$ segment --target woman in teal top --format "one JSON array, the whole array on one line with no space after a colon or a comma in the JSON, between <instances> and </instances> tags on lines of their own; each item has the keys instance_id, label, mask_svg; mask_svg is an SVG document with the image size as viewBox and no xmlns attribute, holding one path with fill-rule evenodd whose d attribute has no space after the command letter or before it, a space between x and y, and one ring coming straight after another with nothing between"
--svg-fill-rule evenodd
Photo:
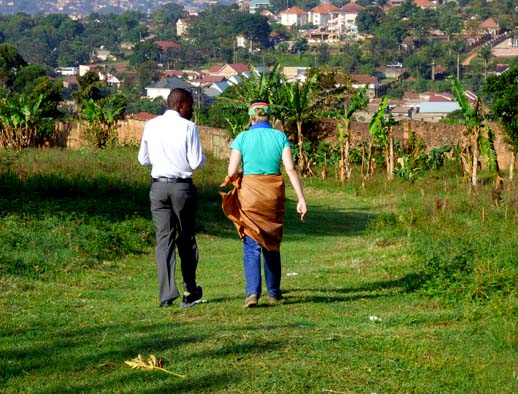
<instances>
[{"instance_id":1,"label":"woman in teal top","mask_svg":"<svg viewBox=\"0 0 518 394\"><path fill-rule=\"evenodd\" d=\"M268 103L259 99L250 105L248 112L252 126L238 135L232 143L228 170L227 183L234 181L236 198L231 201L223 199L223 211L235 224L243 241L244 249L244 271L246 283L246 294L245 307L256 307L262 291L261 274L261 254L263 255L265 280L270 303L274 303L281 299L282 295L280 287L281 272L280 244L282 237L282 228L284 213L284 181L281 172L281 164L283 165L297 196L297 211L303 221L307 209L301 183L292 158L291 144L284 133L273 128L268 121L271 111ZM242 166L242 174L238 173Z\"/></svg>"},{"instance_id":2,"label":"woman in teal top","mask_svg":"<svg viewBox=\"0 0 518 394\"><path fill-rule=\"evenodd\" d=\"M243 169L243 175L256 174L281 174L280 168L282 153L285 148L290 148L291 144L284 133L271 127L270 123L266 121L261 121L251 125L249 130L240 133L232 143L230 147L234 150L241 152Z\"/></svg>"}]
</instances>

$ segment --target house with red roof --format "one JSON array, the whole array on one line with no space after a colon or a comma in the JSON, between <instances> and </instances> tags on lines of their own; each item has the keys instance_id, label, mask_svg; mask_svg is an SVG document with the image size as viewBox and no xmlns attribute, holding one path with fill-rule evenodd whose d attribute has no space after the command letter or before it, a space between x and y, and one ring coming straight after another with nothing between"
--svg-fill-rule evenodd
<instances>
[{"instance_id":1,"label":"house with red roof","mask_svg":"<svg viewBox=\"0 0 518 394\"><path fill-rule=\"evenodd\" d=\"M147 112L138 112L140 113L131 114L126 116L126 118L139 120L143 121L147 121L154 118L158 116Z\"/></svg>"},{"instance_id":2,"label":"house with red roof","mask_svg":"<svg viewBox=\"0 0 518 394\"><path fill-rule=\"evenodd\" d=\"M308 23L308 13L299 7L295 6L284 10L279 13L280 19L281 24L288 27L304 25Z\"/></svg>"},{"instance_id":3,"label":"house with red roof","mask_svg":"<svg viewBox=\"0 0 518 394\"><path fill-rule=\"evenodd\" d=\"M317 6L311 9L308 13L308 22L312 24L317 27L327 27L330 20L333 19L333 13L335 13L340 9L331 3L325 3Z\"/></svg>"},{"instance_id":4,"label":"house with red roof","mask_svg":"<svg viewBox=\"0 0 518 394\"><path fill-rule=\"evenodd\" d=\"M266 17L270 22L278 22L278 18L276 14L275 14L269 10L265 9L264 9L260 11L259 14Z\"/></svg>"},{"instance_id":5,"label":"house with red roof","mask_svg":"<svg viewBox=\"0 0 518 394\"><path fill-rule=\"evenodd\" d=\"M202 88L206 88L210 86L215 83L218 83L226 81L227 79L225 76L221 75L204 75L203 77L195 82L193 82L193 84Z\"/></svg>"},{"instance_id":6,"label":"house with red roof","mask_svg":"<svg viewBox=\"0 0 518 394\"><path fill-rule=\"evenodd\" d=\"M492 36L494 36L498 34L500 30L500 26L491 16L484 21L480 24L479 29L480 30L482 34L489 34Z\"/></svg>"},{"instance_id":7,"label":"house with red roof","mask_svg":"<svg viewBox=\"0 0 518 394\"><path fill-rule=\"evenodd\" d=\"M358 31L356 21L357 16L360 11L364 10L364 7L354 2L350 2L343 6L333 13L333 17L329 23L329 29L333 31L337 31L339 35L346 34L357 34Z\"/></svg>"},{"instance_id":8,"label":"house with red roof","mask_svg":"<svg viewBox=\"0 0 518 394\"><path fill-rule=\"evenodd\" d=\"M191 70L167 70L162 73L163 77L168 78L174 76L178 77L179 78L186 79L190 81L194 80L198 80L202 78L202 74L199 72Z\"/></svg>"},{"instance_id":9,"label":"house with red roof","mask_svg":"<svg viewBox=\"0 0 518 394\"><path fill-rule=\"evenodd\" d=\"M247 74L251 71L248 65L244 63L238 63L234 64L217 65L213 66L208 70L208 75L213 75L227 77L243 74Z\"/></svg>"},{"instance_id":10,"label":"house with red roof","mask_svg":"<svg viewBox=\"0 0 518 394\"><path fill-rule=\"evenodd\" d=\"M179 48L179 44L175 42L171 41L154 41L155 44L159 46L162 50L164 52L171 48Z\"/></svg>"},{"instance_id":11,"label":"house with red roof","mask_svg":"<svg viewBox=\"0 0 518 394\"><path fill-rule=\"evenodd\" d=\"M378 97L380 85L379 81L377 77L368 75L360 74L351 74L352 84L353 88L358 89L364 88L362 87L368 84L367 96L371 98Z\"/></svg>"},{"instance_id":12,"label":"house with red roof","mask_svg":"<svg viewBox=\"0 0 518 394\"><path fill-rule=\"evenodd\" d=\"M422 9L429 9L436 10L438 6L437 4L429 0L414 0L414 5Z\"/></svg>"}]
</instances>

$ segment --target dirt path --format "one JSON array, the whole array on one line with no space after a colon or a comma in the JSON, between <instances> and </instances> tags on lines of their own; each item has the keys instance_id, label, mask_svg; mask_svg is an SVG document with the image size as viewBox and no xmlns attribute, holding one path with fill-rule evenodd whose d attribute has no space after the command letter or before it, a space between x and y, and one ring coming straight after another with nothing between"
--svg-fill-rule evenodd
<instances>
[{"instance_id":1,"label":"dirt path","mask_svg":"<svg viewBox=\"0 0 518 394\"><path fill-rule=\"evenodd\" d=\"M464 66L465 66L469 65L474 58L478 56L479 48L477 48L469 53L467 57L463 60L461 64Z\"/></svg>"}]
</instances>

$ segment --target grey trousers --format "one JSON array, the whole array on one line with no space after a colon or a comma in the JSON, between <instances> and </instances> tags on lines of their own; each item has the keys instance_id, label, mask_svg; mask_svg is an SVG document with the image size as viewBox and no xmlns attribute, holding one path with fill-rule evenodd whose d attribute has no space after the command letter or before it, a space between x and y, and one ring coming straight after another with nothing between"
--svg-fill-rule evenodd
<instances>
[{"instance_id":1,"label":"grey trousers","mask_svg":"<svg viewBox=\"0 0 518 394\"><path fill-rule=\"evenodd\" d=\"M156 239L155 258L157 267L159 287L159 296L160 302L173 300L179 297L179 292L175 281L176 259L176 247L180 258L184 292L194 292L196 288L196 270L198 262L198 249L195 237L195 220L197 189L192 183L167 183L153 182L150 191L151 214L155 225Z\"/></svg>"}]
</instances>

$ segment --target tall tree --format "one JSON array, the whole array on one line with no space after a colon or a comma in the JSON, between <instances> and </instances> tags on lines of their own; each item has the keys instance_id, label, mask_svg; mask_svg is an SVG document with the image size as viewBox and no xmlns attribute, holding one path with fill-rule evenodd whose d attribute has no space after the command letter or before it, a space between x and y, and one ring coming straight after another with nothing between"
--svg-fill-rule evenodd
<instances>
[{"instance_id":1,"label":"tall tree","mask_svg":"<svg viewBox=\"0 0 518 394\"><path fill-rule=\"evenodd\" d=\"M78 79L79 90L74 93L74 98L76 102L79 107L86 101L90 99L95 101L100 99L104 96L103 91L104 83L100 81L99 74L93 71L89 71L82 76L79 76Z\"/></svg>"},{"instance_id":2,"label":"tall tree","mask_svg":"<svg viewBox=\"0 0 518 394\"><path fill-rule=\"evenodd\" d=\"M27 65L26 61L23 58L16 50L16 48L9 44L0 44L0 81L4 88L11 86L15 78L17 71L21 68Z\"/></svg>"},{"instance_id":3,"label":"tall tree","mask_svg":"<svg viewBox=\"0 0 518 394\"><path fill-rule=\"evenodd\" d=\"M492 56L492 52L491 47L487 46L483 46L480 50L480 57L483 59L484 63L484 77L487 78L487 71L488 65L493 55Z\"/></svg>"},{"instance_id":4,"label":"tall tree","mask_svg":"<svg viewBox=\"0 0 518 394\"><path fill-rule=\"evenodd\" d=\"M441 14L438 19L439 27L441 30L448 38L449 41L453 35L458 33L462 30L463 24L463 20L457 15L449 12Z\"/></svg>"},{"instance_id":5,"label":"tall tree","mask_svg":"<svg viewBox=\"0 0 518 394\"><path fill-rule=\"evenodd\" d=\"M142 42L138 42L135 46L132 53L129 58L130 65L135 66L148 61L159 62L162 54L162 50L158 45L151 41L144 41Z\"/></svg>"},{"instance_id":6,"label":"tall tree","mask_svg":"<svg viewBox=\"0 0 518 394\"><path fill-rule=\"evenodd\" d=\"M358 32L366 34L372 34L382 23L386 16L382 9L378 6L368 6L359 12L356 18L356 23L358 27Z\"/></svg>"}]
</instances>

